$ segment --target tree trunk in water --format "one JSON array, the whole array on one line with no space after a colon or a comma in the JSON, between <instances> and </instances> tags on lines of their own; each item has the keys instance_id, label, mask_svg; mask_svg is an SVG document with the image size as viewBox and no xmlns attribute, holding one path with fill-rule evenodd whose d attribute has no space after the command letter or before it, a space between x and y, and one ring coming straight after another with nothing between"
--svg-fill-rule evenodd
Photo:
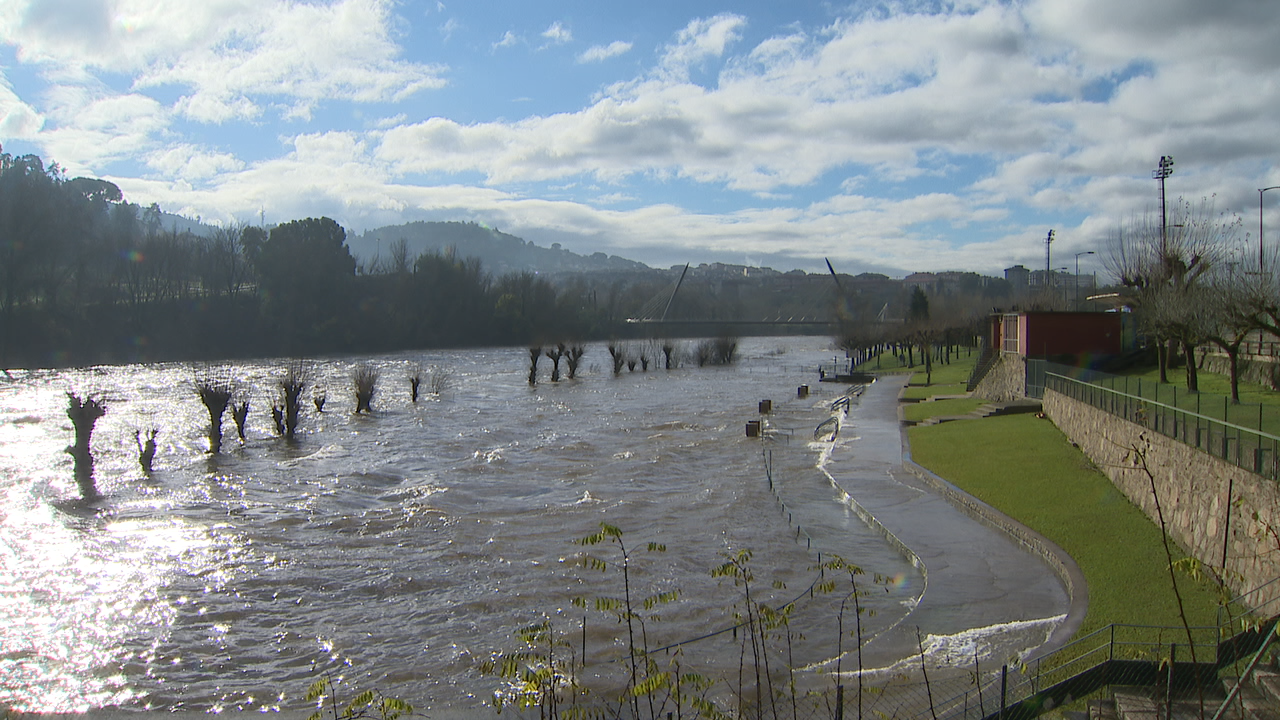
<instances>
[{"instance_id":1,"label":"tree trunk in water","mask_svg":"<svg viewBox=\"0 0 1280 720\"><path fill-rule=\"evenodd\" d=\"M67 414L73 424L75 431L75 444L65 449L74 459L76 480L83 499L92 500L99 496L93 477L94 461L91 452L91 437L96 421L106 413L106 405L99 400L91 397L82 400L72 393L68 393L69 403Z\"/></svg>"}]
</instances>

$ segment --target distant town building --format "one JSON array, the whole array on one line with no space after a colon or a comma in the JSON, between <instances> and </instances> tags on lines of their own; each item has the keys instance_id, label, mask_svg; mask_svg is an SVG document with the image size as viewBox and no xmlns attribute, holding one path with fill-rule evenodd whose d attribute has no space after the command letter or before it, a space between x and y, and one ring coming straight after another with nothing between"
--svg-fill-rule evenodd
<instances>
[{"instance_id":1,"label":"distant town building","mask_svg":"<svg viewBox=\"0 0 1280 720\"><path fill-rule=\"evenodd\" d=\"M1005 279L1009 282L1012 289L1015 294L1025 293L1028 289L1030 284L1030 271L1024 266L1019 264L1004 270Z\"/></svg>"},{"instance_id":2,"label":"distant town building","mask_svg":"<svg viewBox=\"0 0 1280 720\"><path fill-rule=\"evenodd\" d=\"M913 292L917 287L927 294L933 294L937 292L939 285L938 276L932 273L924 272L917 272L906 276L902 281L904 288L909 292Z\"/></svg>"}]
</instances>

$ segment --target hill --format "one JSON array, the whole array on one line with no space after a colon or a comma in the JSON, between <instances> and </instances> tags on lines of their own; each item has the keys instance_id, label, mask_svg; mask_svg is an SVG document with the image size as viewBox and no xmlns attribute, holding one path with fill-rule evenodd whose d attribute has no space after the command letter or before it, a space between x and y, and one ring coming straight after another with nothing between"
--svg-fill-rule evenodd
<instances>
[{"instance_id":1,"label":"hill","mask_svg":"<svg viewBox=\"0 0 1280 720\"><path fill-rule=\"evenodd\" d=\"M598 252L586 257L564 249L557 243L548 248L541 247L520 238L474 222L433 222L419 221L369 230L361 235L348 235L347 244L353 256L367 268L392 260L393 245L403 239L409 262L426 252L454 252L459 256L479 258L485 270L495 276L524 271L544 273L651 270L642 263Z\"/></svg>"}]
</instances>

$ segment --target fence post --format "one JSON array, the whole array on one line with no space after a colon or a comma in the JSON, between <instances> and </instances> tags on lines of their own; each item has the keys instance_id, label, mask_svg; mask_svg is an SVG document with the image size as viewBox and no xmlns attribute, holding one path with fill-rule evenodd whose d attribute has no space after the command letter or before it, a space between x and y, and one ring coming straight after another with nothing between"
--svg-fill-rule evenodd
<instances>
[{"instance_id":1,"label":"fence post","mask_svg":"<svg viewBox=\"0 0 1280 720\"><path fill-rule=\"evenodd\" d=\"M844 687L842 684L837 686L836 709L835 720L843 720L844 716Z\"/></svg>"},{"instance_id":2,"label":"fence post","mask_svg":"<svg viewBox=\"0 0 1280 720\"><path fill-rule=\"evenodd\" d=\"M1006 711L1007 684L1008 664L1002 666L1001 675L1001 683L1000 706L999 719L1004 720Z\"/></svg>"},{"instance_id":3,"label":"fence post","mask_svg":"<svg viewBox=\"0 0 1280 720\"><path fill-rule=\"evenodd\" d=\"M1172 720L1173 714L1173 704L1172 699L1173 691L1174 667L1176 660L1176 643L1171 643L1169 664L1167 674L1166 695L1165 699L1166 703L1166 720Z\"/></svg>"}]
</instances>

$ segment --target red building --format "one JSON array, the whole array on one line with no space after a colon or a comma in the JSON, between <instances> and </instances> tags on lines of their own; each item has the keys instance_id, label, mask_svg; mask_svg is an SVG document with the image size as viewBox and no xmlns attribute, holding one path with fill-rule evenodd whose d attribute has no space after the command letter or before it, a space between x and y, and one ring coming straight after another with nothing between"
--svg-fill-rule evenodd
<instances>
[{"instance_id":1,"label":"red building","mask_svg":"<svg viewBox=\"0 0 1280 720\"><path fill-rule=\"evenodd\" d=\"M1116 356L1135 346L1136 340L1131 316L1127 313L1107 312L1018 312L991 315L991 336L993 349L1019 354L1025 357L1080 356Z\"/></svg>"}]
</instances>

